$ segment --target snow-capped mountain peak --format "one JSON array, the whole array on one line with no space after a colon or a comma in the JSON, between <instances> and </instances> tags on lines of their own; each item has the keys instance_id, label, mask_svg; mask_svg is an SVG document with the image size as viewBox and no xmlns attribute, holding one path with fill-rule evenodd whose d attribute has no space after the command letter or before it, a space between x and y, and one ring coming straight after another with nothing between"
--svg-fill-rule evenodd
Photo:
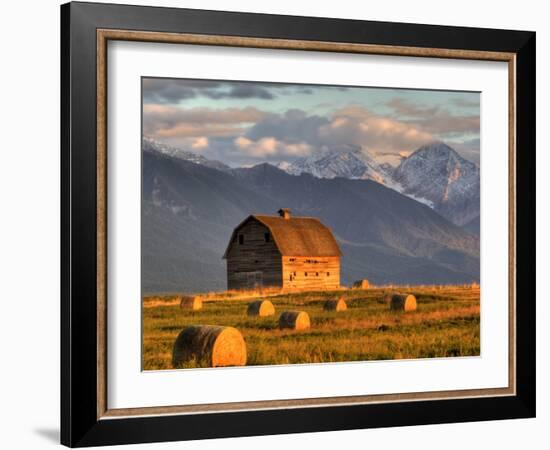
<instances>
[{"instance_id":1,"label":"snow-capped mountain peak","mask_svg":"<svg viewBox=\"0 0 550 450\"><path fill-rule=\"evenodd\" d=\"M165 144L145 135L142 139L142 151L154 151L174 157L219 170L226 171L230 170L230 167L219 161L209 159L201 155L174 147Z\"/></svg>"},{"instance_id":2,"label":"snow-capped mountain peak","mask_svg":"<svg viewBox=\"0 0 550 450\"><path fill-rule=\"evenodd\" d=\"M352 179L370 179L381 183L385 183L388 175L386 170L382 169L370 155L360 147L348 145L347 146L335 147L325 152L307 157L299 158L291 163L280 163L278 167L293 175L299 175L302 173L308 173L318 178L329 178L342 177Z\"/></svg>"},{"instance_id":3,"label":"snow-capped mountain peak","mask_svg":"<svg viewBox=\"0 0 550 450\"><path fill-rule=\"evenodd\" d=\"M433 204L433 208L442 215L458 225L464 225L479 215L479 204L480 174L479 167L474 163L463 158L453 149L444 143L440 142L434 142L420 148L403 160L393 173L393 181L399 185L402 193L413 197L427 200Z\"/></svg>"}]
</instances>

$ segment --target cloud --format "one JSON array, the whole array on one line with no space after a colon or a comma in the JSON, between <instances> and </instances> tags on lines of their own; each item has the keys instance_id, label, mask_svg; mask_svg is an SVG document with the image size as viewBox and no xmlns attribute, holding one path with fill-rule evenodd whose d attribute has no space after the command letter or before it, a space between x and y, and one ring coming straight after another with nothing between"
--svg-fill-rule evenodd
<instances>
[{"instance_id":1,"label":"cloud","mask_svg":"<svg viewBox=\"0 0 550 450\"><path fill-rule=\"evenodd\" d=\"M242 132L244 125L256 122L267 115L263 112L253 107L241 108L232 108L218 109L204 108L182 109L171 105L146 104L143 108L143 122L144 134L162 137L169 137L226 136L231 136Z\"/></svg>"},{"instance_id":2,"label":"cloud","mask_svg":"<svg viewBox=\"0 0 550 450\"><path fill-rule=\"evenodd\" d=\"M179 80L156 78L147 78L142 80L143 103L177 103L183 100L189 99L197 97L197 89L213 89L219 86L219 82L192 80Z\"/></svg>"},{"instance_id":3,"label":"cloud","mask_svg":"<svg viewBox=\"0 0 550 450\"><path fill-rule=\"evenodd\" d=\"M316 115L308 116L304 111L297 109L291 109L282 114L273 114L265 117L254 125L247 131L246 136L252 140L256 140L262 137L269 136L288 142L309 142L313 144L318 144L318 129L329 122L328 118Z\"/></svg>"},{"instance_id":4,"label":"cloud","mask_svg":"<svg viewBox=\"0 0 550 450\"><path fill-rule=\"evenodd\" d=\"M249 83L237 83L232 85L229 91L203 91L202 94L207 97L214 99L230 98L239 99L243 99L256 98L265 100L275 98L275 95L271 93L268 89L260 85Z\"/></svg>"},{"instance_id":5,"label":"cloud","mask_svg":"<svg viewBox=\"0 0 550 450\"><path fill-rule=\"evenodd\" d=\"M266 100L276 97L265 84L241 82L236 82L226 83L218 81L203 80L159 79L143 79L143 99L144 103L176 104L184 100L200 97L204 97L212 99L221 99L225 98L244 99L256 98Z\"/></svg>"},{"instance_id":6,"label":"cloud","mask_svg":"<svg viewBox=\"0 0 550 450\"><path fill-rule=\"evenodd\" d=\"M208 148L209 142L208 138L203 136L201 137L195 138L191 144L191 148L195 150L199 150L203 149Z\"/></svg>"},{"instance_id":7,"label":"cloud","mask_svg":"<svg viewBox=\"0 0 550 450\"><path fill-rule=\"evenodd\" d=\"M329 117L310 115L299 109L293 109L281 114L267 115L247 130L245 134L236 138L233 143L239 150L255 158L301 156L306 156L317 150L330 149L334 151L348 151L350 146L358 146L378 154L394 154L398 157L408 154L421 146L434 140L434 136L412 124L377 115L358 105L337 110Z\"/></svg>"},{"instance_id":8,"label":"cloud","mask_svg":"<svg viewBox=\"0 0 550 450\"><path fill-rule=\"evenodd\" d=\"M480 104L479 100L471 100L463 98L457 98L452 100L453 104L460 107L471 108L479 108Z\"/></svg>"},{"instance_id":9,"label":"cloud","mask_svg":"<svg viewBox=\"0 0 550 450\"><path fill-rule=\"evenodd\" d=\"M480 139L478 138L462 141L449 141L448 143L459 153L464 157L475 163L479 165L480 161Z\"/></svg>"},{"instance_id":10,"label":"cloud","mask_svg":"<svg viewBox=\"0 0 550 450\"><path fill-rule=\"evenodd\" d=\"M232 165L252 164L265 161L274 162L292 159L328 149L335 151L346 151L351 146L357 146L377 155L377 160L398 161L423 145L439 139L438 131L451 128L451 119L438 113L430 125L417 118L399 120L394 117L379 115L361 106L354 105L338 109L328 116L310 115L299 109L291 109L283 113L268 113L253 107L216 109L208 108L196 108L186 109L164 104L144 105L144 133L186 150L198 152L210 158L221 160ZM474 161L478 160L479 142L465 142L460 130L479 129L479 124L471 123L466 119L462 122L455 118L453 128L454 137L446 140L463 155ZM395 108L400 108L403 115L406 110L411 114L428 116L427 109L406 104L394 103Z\"/></svg>"},{"instance_id":11,"label":"cloud","mask_svg":"<svg viewBox=\"0 0 550 450\"><path fill-rule=\"evenodd\" d=\"M439 139L435 134L411 121L402 121L376 114L360 106L350 106L337 110L330 117L309 116L303 111L295 109L279 115L267 115L250 128L246 133L235 138L233 142L236 149L250 158L269 160L281 160L285 158L309 155L316 151L327 149L334 151L348 151L350 146L358 146L376 155L378 161L395 164L422 146ZM448 141L462 155L475 162L479 162L479 138L464 142L460 138ZM437 121L433 128L439 130L444 127Z\"/></svg>"},{"instance_id":12,"label":"cloud","mask_svg":"<svg viewBox=\"0 0 550 450\"><path fill-rule=\"evenodd\" d=\"M373 152L384 153L395 153L413 150L424 144L433 141L434 137L431 133L424 131L413 125L375 114L359 106L350 106L338 110L333 113L330 123L322 126L319 130L319 138L327 145L336 145L344 143L365 147Z\"/></svg>"},{"instance_id":13,"label":"cloud","mask_svg":"<svg viewBox=\"0 0 550 450\"><path fill-rule=\"evenodd\" d=\"M275 156L282 157L292 156L295 157L304 156L310 153L312 150L311 146L305 143L297 143L291 144L282 142L273 137L264 137L256 141L251 140L243 136L240 136L233 141L236 147L248 155L257 158L261 158L263 159Z\"/></svg>"},{"instance_id":14,"label":"cloud","mask_svg":"<svg viewBox=\"0 0 550 450\"><path fill-rule=\"evenodd\" d=\"M454 116L448 113L440 113L428 120L420 121L415 121L421 128L436 135L446 138L459 135L466 133L478 134L480 130L480 116Z\"/></svg>"},{"instance_id":15,"label":"cloud","mask_svg":"<svg viewBox=\"0 0 550 450\"><path fill-rule=\"evenodd\" d=\"M397 98L385 103L388 107L392 108L394 112L393 117L398 118L404 122L415 125L424 131L442 138L447 138L466 133L479 133L480 127L480 118L479 114L467 114L455 115L444 109L439 106L420 106L402 99ZM462 102L464 107L466 101L462 99L457 99L452 103Z\"/></svg>"},{"instance_id":16,"label":"cloud","mask_svg":"<svg viewBox=\"0 0 550 450\"><path fill-rule=\"evenodd\" d=\"M151 118L157 118L172 124L184 121L188 123L229 123L254 122L261 119L267 114L253 107L216 109L208 108L200 108L184 109L177 107L164 105L150 104L143 107L144 116Z\"/></svg>"},{"instance_id":17,"label":"cloud","mask_svg":"<svg viewBox=\"0 0 550 450\"><path fill-rule=\"evenodd\" d=\"M429 107L417 105L409 102L400 98L394 98L386 103L386 105L394 110L398 115L403 116L418 118L426 118L434 115L439 111L439 107L435 106Z\"/></svg>"},{"instance_id":18,"label":"cloud","mask_svg":"<svg viewBox=\"0 0 550 450\"><path fill-rule=\"evenodd\" d=\"M398 152L415 145L421 145L434 139L431 134L420 130L413 125L374 114L362 107L352 106L337 110L329 117L314 115L308 116L303 110L293 109L279 115L268 115L250 128L246 134L247 138L254 140L267 136L271 136L288 143L304 142L318 147L337 146L344 144L370 147L374 146L378 149L386 148Z\"/></svg>"},{"instance_id":19,"label":"cloud","mask_svg":"<svg viewBox=\"0 0 550 450\"><path fill-rule=\"evenodd\" d=\"M315 90L306 86L281 83L271 83L236 81L229 82L210 80L185 79L144 78L142 83L144 103L171 104L177 104L183 100L203 97L215 100L222 99L253 99L270 100L275 98L279 95L291 95L295 93L308 94L314 94Z\"/></svg>"}]
</instances>

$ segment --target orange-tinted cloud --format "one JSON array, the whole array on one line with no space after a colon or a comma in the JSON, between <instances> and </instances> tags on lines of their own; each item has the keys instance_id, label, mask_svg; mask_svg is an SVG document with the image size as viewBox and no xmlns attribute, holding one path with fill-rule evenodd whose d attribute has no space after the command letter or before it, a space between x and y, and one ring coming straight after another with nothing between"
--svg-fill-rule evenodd
<instances>
[{"instance_id":1,"label":"orange-tinted cloud","mask_svg":"<svg viewBox=\"0 0 550 450\"><path fill-rule=\"evenodd\" d=\"M162 137L227 136L233 136L243 131L243 124L255 123L267 114L252 107L242 108L228 108L219 110L207 108L182 109L174 106L155 104L145 104L143 110L144 134Z\"/></svg>"},{"instance_id":2,"label":"orange-tinted cloud","mask_svg":"<svg viewBox=\"0 0 550 450\"><path fill-rule=\"evenodd\" d=\"M385 104L394 110L401 120L414 125L425 131L441 137L445 135L453 135L465 133L479 133L480 127L480 118L479 114L461 114L463 115L452 114L448 111L438 106L419 106L406 100L395 98ZM457 99L452 103L466 107L474 107L475 103Z\"/></svg>"},{"instance_id":3,"label":"orange-tinted cloud","mask_svg":"<svg viewBox=\"0 0 550 450\"><path fill-rule=\"evenodd\" d=\"M319 129L319 136L326 145L337 145L343 143L365 147L372 151L380 153L395 153L411 151L425 144L434 140L434 135L414 125L377 115L359 106L350 106L334 112L330 122Z\"/></svg>"},{"instance_id":4,"label":"orange-tinted cloud","mask_svg":"<svg viewBox=\"0 0 550 450\"><path fill-rule=\"evenodd\" d=\"M264 137L256 141L251 140L243 136L240 136L233 141L236 147L243 152L252 157L259 158L266 158L276 156L292 156L296 157L303 156L310 154L312 150L311 146L305 143L287 143L280 141L273 137Z\"/></svg>"}]
</instances>

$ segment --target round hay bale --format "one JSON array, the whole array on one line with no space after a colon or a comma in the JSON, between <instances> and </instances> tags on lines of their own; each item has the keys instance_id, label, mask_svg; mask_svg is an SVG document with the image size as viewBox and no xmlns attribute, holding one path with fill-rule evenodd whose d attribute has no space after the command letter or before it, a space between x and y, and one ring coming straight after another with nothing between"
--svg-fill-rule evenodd
<instances>
[{"instance_id":1,"label":"round hay bale","mask_svg":"<svg viewBox=\"0 0 550 450\"><path fill-rule=\"evenodd\" d=\"M393 294L391 298L390 309L396 311L411 311L416 310L417 306L415 295Z\"/></svg>"},{"instance_id":2,"label":"round hay bale","mask_svg":"<svg viewBox=\"0 0 550 450\"><path fill-rule=\"evenodd\" d=\"M238 366L242 366L246 365L247 357L247 351L245 342L243 336L237 329L230 327L207 325L194 325L186 327L182 330L176 339L173 348L173 355L172 362L174 367L178 367L181 364L193 360L199 365L211 367Z\"/></svg>"},{"instance_id":3,"label":"round hay bale","mask_svg":"<svg viewBox=\"0 0 550 450\"><path fill-rule=\"evenodd\" d=\"M297 330L304 330L310 328L310 320L309 316L307 312L301 311L285 311L280 315L279 320L279 328L283 329L286 328Z\"/></svg>"},{"instance_id":4,"label":"round hay bale","mask_svg":"<svg viewBox=\"0 0 550 450\"><path fill-rule=\"evenodd\" d=\"M252 302L248 305L247 312L248 316L259 316L261 317L275 315L275 309L271 301L267 300L259 300Z\"/></svg>"},{"instance_id":5,"label":"round hay bale","mask_svg":"<svg viewBox=\"0 0 550 450\"><path fill-rule=\"evenodd\" d=\"M180 303L180 307L181 309L192 310L198 310L202 309L202 301L199 297L193 296L181 296Z\"/></svg>"},{"instance_id":6,"label":"round hay bale","mask_svg":"<svg viewBox=\"0 0 550 450\"><path fill-rule=\"evenodd\" d=\"M363 279L361 280L355 281L353 284L353 288L356 289L368 289L369 287L369 282L367 279Z\"/></svg>"},{"instance_id":7,"label":"round hay bale","mask_svg":"<svg viewBox=\"0 0 550 450\"><path fill-rule=\"evenodd\" d=\"M339 299L327 300L324 304L324 310L329 311L334 311L338 312L347 310L347 305L345 301L341 298Z\"/></svg>"}]
</instances>

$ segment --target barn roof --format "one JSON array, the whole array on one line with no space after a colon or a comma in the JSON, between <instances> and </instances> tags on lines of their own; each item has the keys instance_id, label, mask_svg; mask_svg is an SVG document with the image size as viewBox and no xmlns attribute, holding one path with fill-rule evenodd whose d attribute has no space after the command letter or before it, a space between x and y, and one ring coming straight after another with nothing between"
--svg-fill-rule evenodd
<instances>
[{"instance_id":1,"label":"barn roof","mask_svg":"<svg viewBox=\"0 0 550 450\"><path fill-rule=\"evenodd\" d=\"M232 242L237 231L246 223L250 220L256 220L266 226L270 231L274 241L283 256L314 256L316 257L341 256L342 254L338 245L330 229L321 223L318 218L308 217L292 217L286 218L278 216L262 215L251 215L235 228L227 249L224 255L226 257Z\"/></svg>"}]
</instances>

